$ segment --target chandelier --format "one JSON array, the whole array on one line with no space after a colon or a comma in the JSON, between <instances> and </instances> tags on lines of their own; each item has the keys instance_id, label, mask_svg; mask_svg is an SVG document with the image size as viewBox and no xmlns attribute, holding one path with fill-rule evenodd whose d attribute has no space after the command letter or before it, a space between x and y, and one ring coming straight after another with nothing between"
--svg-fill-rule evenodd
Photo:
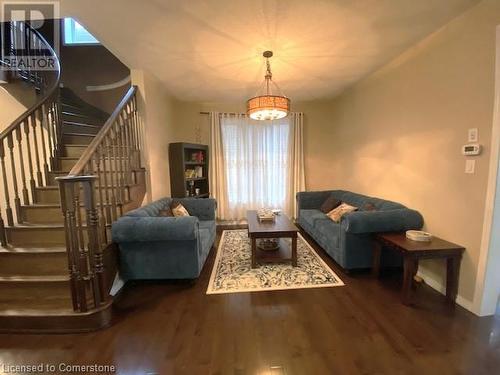
<instances>
[{"instance_id":1,"label":"chandelier","mask_svg":"<svg viewBox=\"0 0 500 375\"><path fill-rule=\"evenodd\" d=\"M265 79L259 92L266 91L263 93L251 98L247 102L247 115L254 120L273 120L280 119L288 115L290 108L290 99L280 93L282 92L277 85L272 79L271 69L269 60L273 55L273 51L264 51L263 56L266 60L266 70ZM272 90L273 85L276 90L274 94Z\"/></svg>"}]
</instances>

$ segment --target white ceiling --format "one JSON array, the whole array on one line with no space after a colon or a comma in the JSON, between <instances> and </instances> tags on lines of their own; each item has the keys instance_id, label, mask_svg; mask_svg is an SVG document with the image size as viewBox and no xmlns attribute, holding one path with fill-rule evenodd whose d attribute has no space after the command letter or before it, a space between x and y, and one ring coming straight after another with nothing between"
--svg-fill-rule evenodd
<instances>
[{"instance_id":1,"label":"white ceiling","mask_svg":"<svg viewBox=\"0 0 500 375\"><path fill-rule=\"evenodd\" d=\"M275 56L271 60L274 78L285 94L295 100L310 100L332 97L386 63L423 38L463 12L480 0L232 0L62 0L62 14L74 17L84 25L129 67L149 70L159 78L173 95L184 100L219 101L243 100L257 91L263 79L264 67L262 52L267 49L273 50Z\"/></svg>"}]
</instances>

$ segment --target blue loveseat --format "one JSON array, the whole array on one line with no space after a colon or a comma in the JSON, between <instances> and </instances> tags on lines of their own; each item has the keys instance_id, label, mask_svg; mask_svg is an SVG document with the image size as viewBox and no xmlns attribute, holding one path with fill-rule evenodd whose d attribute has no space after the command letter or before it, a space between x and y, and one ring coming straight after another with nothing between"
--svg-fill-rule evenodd
<instances>
[{"instance_id":1,"label":"blue loveseat","mask_svg":"<svg viewBox=\"0 0 500 375\"><path fill-rule=\"evenodd\" d=\"M164 198L150 204L127 213L112 225L112 241L119 244L120 274L124 280L139 279L194 279L198 277L215 240L216 232L215 215L216 203L215 199L196 199L192 198L176 199L187 209L191 216L187 217L166 217L158 216L160 210L170 206L173 198Z\"/></svg>"},{"instance_id":2,"label":"blue loveseat","mask_svg":"<svg viewBox=\"0 0 500 375\"><path fill-rule=\"evenodd\" d=\"M347 270L359 268L367 268L372 266L372 234L380 232L405 231L411 229L421 229L423 225L423 218L419 212L409 209L398 203L341 190L330 190L332 191L302 192L297 193L298 213L298 224L342 267ZM360 208L360 210L344 215L339 223L335 223L320 210L321 205L330 195L341 201ZM382 253L382 266L401 266L401 257L394 252L387 251ZM363 207L368 203L372 204L376 210L363 211Z\"/></svg>"}]
</instances>

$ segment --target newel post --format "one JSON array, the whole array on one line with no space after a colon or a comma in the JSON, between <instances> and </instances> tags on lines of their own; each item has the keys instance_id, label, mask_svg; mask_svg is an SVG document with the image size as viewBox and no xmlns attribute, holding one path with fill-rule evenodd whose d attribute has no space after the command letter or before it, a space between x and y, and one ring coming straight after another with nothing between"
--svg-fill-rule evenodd
<instances>
[{"instance_id":1,"label":"newel post","mask_svg":"<svg viewBox=\"0 0 500 375\"><path fill-rule=\"evenodd\" d=\"M88 311L86 291L90 289L92 293L94 307L99 307L106 299L106 286L103 259L103 246L100 229L100 222L95 195L95 182L98 176L67 176L57 178L60 186L61 203L64 218L66 242L68 257L68 263L71 280L71 287L73 302L73 306L76 311ZM81 209L85 209L85 220L82 220Z\"/></svg>"},{"instance_id":2,"label":"newel post","mask_svg":"<svg viewBox=\"0 0 500 375\"><path fill-rule=\"evenodd\" d=\"M95 182L98 178L98 176L82 176L83 194L83 199L86 215L88 242L88 248L90 255L90 261L93 277L93 286L94 300L96 307L106 300L106 289L104 273L103 252L103 245L102 240L100 237L100 225L96 199L95 198Z\"/></svg>"}]
</instances>

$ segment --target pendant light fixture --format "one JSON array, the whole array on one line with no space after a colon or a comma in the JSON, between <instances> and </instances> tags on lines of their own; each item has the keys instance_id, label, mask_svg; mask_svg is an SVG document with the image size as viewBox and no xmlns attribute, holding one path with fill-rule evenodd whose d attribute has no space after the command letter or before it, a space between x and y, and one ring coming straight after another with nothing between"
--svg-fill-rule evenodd
<instances>
[{"instance_id":1,"label":"pendant light fixture","mask_svg":"<svg viewBox=\"0 0 500 375\"><path fill-rule=\"evenodd\" d=\"M273 51L264 51L263 56L266 60L266 69L265 80L260 91L266 90L265 92L252 98L247 101L247 115L254 120L273 120L280 119L287 116L290 110L290 99L283 95L277 85L272 79L271 69L269 60L273 55ZM274 86L276 90L273 94L273 86Z\"/></svg>"}]
</instances>

